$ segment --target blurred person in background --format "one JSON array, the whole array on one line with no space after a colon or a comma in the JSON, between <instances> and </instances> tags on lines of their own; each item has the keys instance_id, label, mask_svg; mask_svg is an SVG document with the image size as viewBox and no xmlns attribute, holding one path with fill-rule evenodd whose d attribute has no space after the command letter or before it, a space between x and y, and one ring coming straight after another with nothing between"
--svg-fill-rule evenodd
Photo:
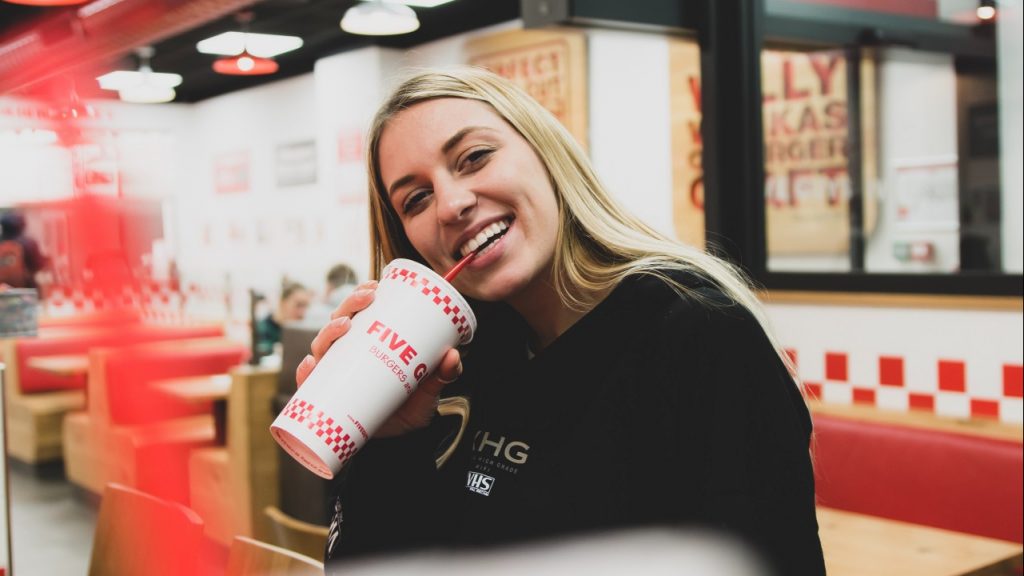
<instances>
[{"instance_id":1,"label":"blurred person in background","mask_svg":"<svg viewBox=\"0 0 1024 576\"><path fill-rule=\"evenodd\" d=\"M601 185L583 151L556 118L509 81L476 68L421 72L402 83L379 110L368 137L373 272L397 256L416 260L443 274L470 251L477 254L452 284L470 300L480 326L469 345L451 350L338 476L325 558L328 570L344 573L344 559L423 548L464 549L596 531L652 526L685 527L724 533L755 550L776 574L811 576L825 573L816 517L809 441L813 426L788 357L767 327L761 305L741 273L723 260L661 234L626 212ZM373 302L375 282L367 282L346 299L311 344L312 352L297 368L300 386L335 339L346 337L352 317ZM439 468L434 459L451 443L452 428L435 415L441 393L466 396L472 404L466 431L451 457Z\"/></svg>"},{"instance_id":2,"label":"blurred person in background","mask_svg":"<svg viewBox=\"0 0 1024 576\"><path fill-rule=\"evenodd\" d=\"M311 303L303 323L319 327L329 322L331 314L355 288L358 283L358 277L354 270L348 264L340 263L331 267L326 276L326 284L323 297Z\"/></svg>"},{"instance_id":3,"label":"blurred person in background","mask_svg":"<svg viewBox=\"0 0 1024 576\"><path fill-rule=\"evenodd\" d=\"M276 308L269 314L257 321L255 330L256 344L256 352L260 357L275 354L276 345L281 341L282 326L287 323L301 322L305 316L311 300L311 293L304 285L294 282L286 282L282 288L281 294Z\"/></svg>"},{"instance_id":4,"label":"blurred person in background","mask_svg":"<svg viewBox=\"0 0 1024 576\"><path fill-rule=\"evenodd\" d=\"M42 253L37 242L24 233L26 225L25 219L22 213L16 210L11 210L0 215L0 285L6 285L13 288L37 288L36 274L47 266L48 260Z\"/></svg>"}]
</instances>

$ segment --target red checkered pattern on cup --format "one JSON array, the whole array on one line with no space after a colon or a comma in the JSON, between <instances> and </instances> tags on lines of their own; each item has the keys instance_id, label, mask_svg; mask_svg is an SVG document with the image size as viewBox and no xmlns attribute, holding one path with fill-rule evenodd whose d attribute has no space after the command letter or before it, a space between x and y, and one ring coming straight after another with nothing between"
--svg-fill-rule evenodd
<instances>
[{"instance_id":1,"label":"red checkered pattern on cup","mask_svg":"<svg viewBox=\"0 0 1024 576\"><path fill-rule=\"evenodd\" d=\"M286 416L300 423L305 423L308 429L312 430L319 439L338 456L339 460L343 463L356 453L357 447L349 434L345 432L343 427L331 418L324 415L323 411L317 410L313 404L307 401L296 398L292 398L286 406L284 412Z\"/></svg>"},{"instance_id":2,"label":"red checkered pattern on cup","mask_svg":"<svg viewBox=\"0 0 1024 576\"><path fill-rule=\"evenodd\" d=\"M385 272L385 279L400 281L421 289L423 295L429 297L434 304L440 307L451 320L460 336L464 336L469 329L469 324L466 317L457 305L453 304L451 297L443 293L441 288L433 283L429 278L420 276L414 271L402 268L396 267Z\"/></svg>"}]
</instances>

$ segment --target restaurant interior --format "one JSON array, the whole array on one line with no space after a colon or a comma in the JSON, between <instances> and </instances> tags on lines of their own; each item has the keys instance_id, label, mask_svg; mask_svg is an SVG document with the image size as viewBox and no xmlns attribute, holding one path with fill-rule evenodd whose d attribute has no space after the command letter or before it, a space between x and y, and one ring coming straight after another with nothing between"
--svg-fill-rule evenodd
<instances>
[{"instance_id":1,"label":"restaurant interior","mask_svg":"<svg viewBox=\"0 0 1024 576\"><path fill-rule=\"evenodd\" d=\"M576 139L615 198L649 227L733 262L748 274L798 377L813 423L812 451L819 533L829 575L1020 575L1024 569L1024 198L1022 4L1020 0L229 0L0 0L0 372L3 388L0 434L6 453L0 487L0 574L323 574L331 485L282 449L268 430L296 392L295 372L334 305L338 287L373 279L366 157L367 131L375 111L403 72L416 67L481 66L512 80L553 113ZM699 536L642 533L520 554L383 560L352 566L350 574L424 572L762 574ZM5 275L8 243L24 258L21 284ZM438 410L457 429L468 420L468 408L453 402ZM8 239L18 229L36 248ZM265 342L268 318L280 333ZM328 272L348 270L340 285Z\"/></svg>"}]
</instances>

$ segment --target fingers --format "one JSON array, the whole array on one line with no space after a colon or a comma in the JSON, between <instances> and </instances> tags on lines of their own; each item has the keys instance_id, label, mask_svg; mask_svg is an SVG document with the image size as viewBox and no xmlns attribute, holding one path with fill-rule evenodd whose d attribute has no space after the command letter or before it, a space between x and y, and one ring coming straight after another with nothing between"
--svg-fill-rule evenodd
<instances>
[{"instance_id":1,"label":"fingers","mask_svg":"<svg viewBox=\"0 0 1024 576\"><path fill-rule=\"evenodd\" d=\"M357 286L356 290L345 299L331 315L332 320L321 329L311 344L312 355L306 357L296 369L296 385L301 386L319 360L336 340L348 332L351 326L351 316L369 306L374 298L374 291L377 286L377 281L368 281Z\"/></svg>"},{"instance_id":2,"label":"fingers","mask_svg":"<svg viewBox=\"0 0 1024 576\"><path fill-rule=\"evenodd\" d=\"M347 315L333 320L323 327L311 343L311 351L314 358L318 361L326 352L334 341L341 337L348 332L351 326L351 320Z\"/></svg>"},{"instance_id":3,"label":"fingers","mask_svg":"<svg viewBox=\"0 0 1024 576\"><path fill-rule=\"evenodd\" d=\"M450 384L460 377L463 369L461 361L461 356L458 350L453 348L449 350L442 359L435 371L435 376L445 384Z\"/></svg>"},{"instance_id":4,"label":"fingers","mask_svg":"<svg viewBox=\"0 0 1024 576\"><path fill-rule=\"evenodd\" d=\"M437 397L444 387L458 379L461 375L463 369L459 352L455 349L450 349L445 355L432 375L419 385L419 389L431 396Z\"/></svg>"},{"instance_id":5,"label":"fingers","mask_svg":"<svg viewBox=\"0 0 1024 576\"><path fill-rule=\"evenodd\" d=\"M336 319L345 316L350 316L366 308L373 300L374 292L378 284L377 281L368 281L358 286L331 314L331 319Z\"/></svg>"},{"instance_id":6,"label":"fingers","mask_svg":"<svg viewBox=\"0 0 1024 576\"><path fill-rule=\"evenodd\" d=\"M299 364L296 369L296 379L297 387L300 387L309 376L316 364L316 361L312 355L307 355Z\"/></svg>"}]
</instances>

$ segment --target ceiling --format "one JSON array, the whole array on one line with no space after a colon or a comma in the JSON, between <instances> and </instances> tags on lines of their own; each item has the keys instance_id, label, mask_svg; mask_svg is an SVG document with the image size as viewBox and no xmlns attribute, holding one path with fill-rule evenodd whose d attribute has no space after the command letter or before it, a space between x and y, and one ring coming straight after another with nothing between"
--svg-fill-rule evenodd
<instances>
[{"instance_id":1,"label":"ceiling","mask_svg":"<svg viewBox=\"0 0 1024 576\"><path fill-rule=\"evenodd\" d=\"M154 71L179 73L185 78L177 90L176 102L195 102L218 95L309 72L318 58L370 45L404 49L432 40L519 18L521 0L458 0L433 8L415 8L422 25L419 30L406 35L386 37L355 36L341 31L338 21L355 0L122 0L124 9L105 22L79 21L82 6L61 8L28 7L0 1L0 76L9 78L0 82L0 93L44 97L68 91L74 78L74 88L82 98L111 97L112 93L98 89L94 76L115 69L134 69L139 64L132 49L148 42L156 48L151 63ZM300 36L304 41L303 48L278 56L279 72L266 76L227 76L214 73L211 66L216 56L201 54L194 47L199 40L229 30L240 30L235 15L240 11L251 11L253 16L249 31ZM43 31L32 37L41 49L25 57L4 48L20 46L27 31ZM111 0L94 0L86 7Z\"/></svg>"}]
</instances>

